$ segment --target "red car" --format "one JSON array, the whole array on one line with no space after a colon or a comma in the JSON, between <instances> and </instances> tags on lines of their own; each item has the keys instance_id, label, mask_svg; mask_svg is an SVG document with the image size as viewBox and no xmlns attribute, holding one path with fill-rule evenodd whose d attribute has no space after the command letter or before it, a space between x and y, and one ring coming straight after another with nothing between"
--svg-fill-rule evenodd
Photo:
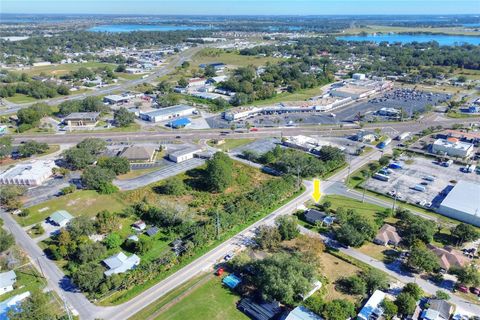
<instances>
[{"instance_id":1,"label":"red car","mask_svg":"<svg viewBox=\"0 0 480 320\"><path fill-rule=\"evenodd\" d=\"M464 285L458 285L457 287L460 292L467 293L469 292L468 287Z\"/></svg>"},{"instance_id":2,"label":"red car","mask_svg":"<svg viewBox=\"0 0 480 320\"><path fill-rule=\"evenodd\" d=\"M258 128L251 128L250 131L253 132L257 132L258 130Z\"/></svg>"},{"instance_id":3,"label":"red car","mask_svg":"<svg viewBox=\"0 0 480 320\"><path fill-rule=\"evenodd\" d=\"M215 275L220 276L224 273L224 269L222 268L220 268L216 270Z\"/></svg>"}]
</instances>

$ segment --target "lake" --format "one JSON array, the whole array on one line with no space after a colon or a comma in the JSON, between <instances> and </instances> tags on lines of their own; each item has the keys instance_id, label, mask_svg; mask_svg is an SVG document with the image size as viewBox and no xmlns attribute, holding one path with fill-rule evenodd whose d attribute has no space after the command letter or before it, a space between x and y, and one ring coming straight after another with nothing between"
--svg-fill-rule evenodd
<instances>
[{"instance_id":1,"label":"lake","mask_svg":"<svg viewBox=\"0 0 480 320\"><path fill-rule=\"evenodd\" d=\"M441 45L460 45L466 43L476 45L480 45L480 36L472 36L450 35L443 35L437 34L433 35L429 34L378 34L376 35L371 34L367 35L362 35L340 36L336 39L351 41L368 41L377 43L384 42L394 43L397 42L403 43L436 41Z\"/></svg>"},{"instance_id":2,"label":"lake","mask_svg":"<svg viewBox=\"0 0 480 320\"><path fill-rule=\"evenodd\" d=\"M117 25L101 25L89 28L87 31L98 32L106 32L119 33L123 32L144 31L161 31L165 32L168 31L191 30L202 30L210 28L206 26L198 26L176 25L154 25L132 24L119 24Z\"/></svg>"}]
</instances>

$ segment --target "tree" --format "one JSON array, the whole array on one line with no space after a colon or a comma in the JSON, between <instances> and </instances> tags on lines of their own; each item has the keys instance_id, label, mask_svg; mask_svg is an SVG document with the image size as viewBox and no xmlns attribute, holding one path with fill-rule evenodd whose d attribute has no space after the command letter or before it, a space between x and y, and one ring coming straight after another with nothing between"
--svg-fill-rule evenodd
<instances>
[{"instance_id":1,"label":"tree","mask_svg":"<svg viewBox=\"0 0 480 320\"><path fill-rule=\"evenodd\" d=\"M275 222L277 226L279 234L281 235L282 240L290 240L296 238L300 233L299 229L298 228L298 219L294 216L281 216L277 218Z\"/></svg>"},{"instance_id":2,"label":"tree","mask_svg":"<svg viewBox=\"0 0 480 320\"><path fill-rule=\"evenodd\" d=\"M3 252L9 249L15 242L13 235L9 233L3 229L0 228L0 252Z\"/></svg>"},{"instance_id":3,"label":"tree","mask_svg":"<svg viewBox=\"0 0 480 320\"><path fill-rule=\"evenodd\" d=\"M97 230L98 233L103 234L109 233L115 230L117 230L121 227L120 220L117 214L112 213L106 210L104 210L97 213L95 222Z\"/></svg>"},{"instance_id":4,"label":"tree","mask_svg":"<svg viewBox=\"0 0 480 320\"><path fill-rule=\"evenodd\" d=\"M340 226L337 230L336 234L339 241L347 245L356 247L361 246L364 242L368 240L372 240L375 235L377 231L377 226L373 224L373 222L360 215L354 211L350 210L347 215L342 215L336 214L339 218Z\"/></svg>"},{"instance_id":5,"label":"tree","mask_svg":"<svg viewBox=\"0 0 480 320\"><path fill-rule=\"evenodd\" d=\"M115 72L117 72L121 73L126 72L126 66L124 64L120 64L116 67Z\"/></svg>"},{"instance_id":6,"label":"tree","mask_svg":"<svg viewBox=\"0 0 480 320\"><path fill-rule=\"evenodd\" d=\"M75 284L83 291L92 293L96 291L101 283L103 282L104 278L104 268L100 264L95 262L91 262L91 263L80 265L78 269L73 274L72 279Z\"/></svg>"},{"instance_id":7,"label":"tree","mask_svg":"<svg viewBox=\"0 0 480 320\"><path fill-rule=\"evenodd\" d=\"M40 291L34 291L29 297L22 302L20 308L9 308L8 315L8 319L15 320L38 319L36 320L51 319L57 318L54 312L54 308L51 307L51 303L48 294Z\"/></svg>"},{"instance_id":8,"label":"tree","mask_svg":"<svg viewBox=\"0 0 480 320\"><path fill-rule=\"evenodd\" d=\"M384 311L384 314L383 314L386 319L386 320L390 320L395 316L398 314L398 309L397 305L392 301L387 299L383 299L385 300L382 303L382 307Z\"/></svg>"},{"instance_id":9,"label":"tree","mask_svg":"<svg viewBox=\"0 0 480 320\"><path fill-rule=\"evenodd\" d=\"M370 268L360 274L365 282L368 294L373 294L374 291L378 289L379 290L383 290L388 288L388 284L389 282L387 277L384 273L379 270L372 268Z\"/></svg>"},{"instance_id":10,"label":"tree","mask_svg":"<svg viewBox=\"0 0 480 320\"><path fill-rule=\"evenodd\" d=\"M76 254L77 261L81 264L82 264L98 260L105 256L106 252L107 252L105 246L98 242L91 242L89 243L83 243L78 246Z\"/></svg>"},{"instance_id":11,"label":"tree","mask_svg":"<svg viewBox=\"0 0 480 320\"><path fill-rule=\"evenodd\" d=\"M252 281L265 300L276 300L291 305L302 300L301 296L305 294L311 289L311 285L316 278L316 266L310 261L305 261L297 254L276 253L266 259L254 261L252 267L253 272Z\"/></svg>"},{"instance_id":12,"label":"tree","mask_svg":"<svg viewBox=\"0 0 480 320\"><path fill-rule=\"evenodd\" d=\"M82 215L74 218L70 221L67 227L67 229L70 233L73 239L77 239L82 236L86 236L87 237L94 234L96 230L95 227L95 223L93 220L86 216Z\"/></svg>"},{"instance_id":13,"label":"tree","mask_svg":"<svg viewBox=\"0 0 480 320\"><path fill-rule=\"evenodd\" d=\"M390 158L386 156L382 156L379 160L379 164L382 166L386 166L390 161Z\"/></svg>"},{"instance_id":14,"label":"tree","mask_svg":"<svg viewBox=\"0 0 480 320\"><path fill-rule=\"evenodd\" d=\"M3 159L9 156L13 150L13 148L12 144L13 138L10 136L1 136L0 139L0 159Z\"/></svg>"},{"instance_id":15,"label":"tree","mask_svg":"<svg viewBox=\"0 0 480 320\"><path fill-rule=\"evenodd\" d=\"M121 237L118 233L111 233L107 235L103 241L103 242L109 250L110 249L116 248L118 247L123 243L123 239Z\"/></svg>"},{"instance_id":16,"label":"tree","mask_svg":"<svg viewBox=\"0 0 480 320\"><path fill-rule=\"evenodd\" d=\"M452 273L455 273L459 282L466 285L479 286L480 286L480 274L473 264L467 266L463 268L453 270Z\"/></svg>"},{"instance_id":17,"label":"tree","mask_svg":"<svg viewBox=\"0 0 480 320\"><path fill-rule=\"evenodd\" d=\"M410 249L410 255L407 262L409 266L421 272L431 272L439 268L439 264L438 257L430 250L426 246L422 241L416 240Z\"/></svg>"},{"instance_id":18,"label":"tree","mask_svg":"<svg viewBox=\"0 0 480 320\"><path fill-rule=\"evenodd\" d=\"M412 296L415 300L419 300L422 296L423 295L423 291L420 287L420 286L415 283L407 283L404 287L402 291L403 292L407 293Z\"/></svg>"},{"instance_id":19,"label":"tree","mask_svg":"<svg viewBox=\"0 0 480 320\"><path fill-rule=\"evenodd\" d=\"M216 152L212 158L207 161L207 167L205 171L206 175L206 180L209 185L209 189L215 192L222 192L226 189L232 184L233 180L233 162L228 155L222 152Z\"/></svg>"},{"instance_id":20,"label":"tree","mask_svg":"<svg viewBox=\"0 0 480 320\"><path fill-rule=\"evenodd\" d=\"M96 190L101 193L106 193L104 192L112 183L112 181L115 177L115 172L108 168L103 168L99 166L93 167L88 167L83 173L81 177L82 184L89 189Z\"/></svg>"},{"instance_id":21,"label":"tree","mask_svg":"<svg viewBox=\"0 0 480 320\"><path fill-rule=\"evenodd\" d=\"M71 184L69 186L65 187L60 190L61 194L66 195L66 194L70 194L72 193L77 189L75 185Z\"/></svg>"},{"instance_id":22,"label":"tree","mask_svg":"<svg viewBox=\"0 0 480 320\"><path fill-rule=\"evenodd\" d=\"M367 291L366 283L363 278L353 275L353 276L345 278L339 279L339 283L343 291L350 294L364 296Z\"/></svg>"},{"instance_id":23,"label":"tree","mask_svg":"<svg viewBox=\"0 0 480 320\"><path fill-rule=\"evenodd\" d=\"M91 154L91 153L84 149L78 148L70 148L72 149L65 150L63 155L66 163L68 164L70 169L77 170L81 170L94 163L96 159L95 155Z\"/></svg>"},{"instance_id":24,"label":"tree","mask_svg":"<svg viewBox=\"0 0 480 320\"><path fill-rule=\"evenodd\" d=\"M255 237L255 241L261 249L265 249L270 250L277 248L281 241L281 236L279 231L277 227L271 226L260 226Z\"/></svg>"},{"instance_id":25,"label":"tree","mask_svg":"<svg viewBox=\"0 0 480 320\"><path fill-rule=\"evenodd\" d=\"M46 152L49 148L48 144L46 143L42 143L35 141L31 140L33 141L28 141L22 144L18 147L18 152L20 156L26 158L36 154L41 154Z\"/></svg>"},{"instance_id":26,"label":"tree","mask_svg":"<svg viewBox=\"0 0 480 320\"><path fill-rule=\"evenodd\" d=\"M99 155L100 154L106 150L106 143L104 140L96 138L86 138L77 145L76 147L80 149L84 149L86 150L91 154L95 155Z\"/></svg>"},{"instance_id":27,"label":"tree","mask_svg":"<svg viewBox=\"0 0 480 320\"><path fill-rule=\"evenodd\" d=\"M175 176L166 180L163 186L161 186L160 191L165 194L179 196L185 194L186 190L185 184L182 179L178 178L180 177Z\"/></svg>"},{"instance_id":28,"label":"tree","mask_svg":"<svg viewBox=\"0 0 480 320\"><path fill-rule=\"evenodd\" d=\"M188 61L184 61L181 65L182 68L185 69L189 68L190 67L190 63Z\"/></svg>"},{"instance_id":29,"label":"tree","mask_svg":"<svg viewBox=\"0 0 480 320\"><path fill-rule=\"evenodd\" d=\"M445 292L441 290L437 290L435 294L435 296L437 299L444 300L449 300L451 298L450 295Z\"/></svg>"},{"instance_id":30,"label":"tree","mask_svg":"<svg viewBox=\"0 0 480 320\"><path fill-rule=\"evenodd\" d=\"M457 239L457 245L461 245L465 243L466 242L473 241L479 238L480 238L480 232L473 226L469 224L464 223L460 223L451 229L451 235Z\"/></svg>"},{"instance_id":31,"label":"tree","mask_svg":"<svg viewBox=\"0 0 480 320\"><path fill-rule=\"evenodd\" d=\"M345 300L335 299L325 305L322 315L327 320L343 320L348 319L355 316L355 306L349 301Z\"/></svg>"},{"instance_id":32,"label":"tree","mask_svg":"<svg viewBox=\"0 0 480 320\"><path fill-rule=\"evenodd\" d=\"M416 306L416 302L417 300L411 295L405 292L401 292L397 297L395 303L398 309L398 313L402 314L403 315L408 315L412 314L415 310Z\"/></svg>"},{"instance_id":33,"label":"tree","mask_svg":"<svg viewBox=\"0 0 480 320\"><path fill-rule=\"evenodd\" d=\"M135 117L134 113L130 112L124 107L120 107L119 109L114 112L114 121L121 127L127 127L135 121Z\"/></svg>"},{"instance_id":34,"label":"tree","mask_svg":"<svg viewBox=\"0 0 480 320\"><path fill-rule=\"evenodd\" d=\"M188 81L184 78L180 78L178 81L178 86L184 88L186 88L188 85Z\"/></svg>"},{"instance_id":35,"label":"tree","mask_svg":"<svg viewBox=\"0 0 480 320\"><path fill-rule=\"evenodd\" d=\"M98 166L105 169L109 169L115 173L115 175L125 174L129 172L130 170L130 164L128 160L124 157L100 157L97 162L97 166Z\"/></svg>"},{"instance_id":36,"label":"tree","mask_svg":"<svg viewBox=\"0 0 480 320\"><path fill-rule=\"evenodd\" d=\"M205 68L204 73L205 77L210 78L210 77L214 77L216 76L216 72L215 67L211 65L207 65Z\"/></svg>"},{"instance_id":37,"label":"tree","mask_svg":"<svg viewBox=\"0 0 480 320\"><path fill-rule=\"evenodd\" d=\"M26 190L25 186L7 185L5 186L0 187L0 204L3 206L8 210L14 210L20 208L22 205L19 198L25 194Z\"/></svg>"}]
</instances>

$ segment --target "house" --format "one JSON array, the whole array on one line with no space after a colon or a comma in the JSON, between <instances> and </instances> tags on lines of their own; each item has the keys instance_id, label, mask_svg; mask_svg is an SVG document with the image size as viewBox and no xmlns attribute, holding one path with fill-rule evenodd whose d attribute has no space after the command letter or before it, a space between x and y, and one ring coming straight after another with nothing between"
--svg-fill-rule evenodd
<instances>
[{"instance_id":1,"label":"house","mask_svg":"<svg viewBox=\"0 0 480 320\"><path fill-rule=\"evenodd\" d=\"M139 239L137 235L131 235L126 239L136 242L140 241L139 240Z\"/></svg>"},{"instance_id":2,"label":"house","mask_svg":"<svg viewBox=\"0 0 480 320\"><path fill-rule=\"evenodd\" d=\"M269 320L273 319L281 312L281 308L278 302L256 302L249 298L242 298L236 307L252 319L257 320Z\"/></svg>"},{"instance_id":3,"label":"house","mask_svg":"<svg viewBox=\"0 0 480 320\"><path fill-rule=\"evenodd\" d=\"M375 290L375 291L365 304L357 316L357 320L371 320L380 318L384 312L381 305L384 300L386 295L383 291Z\"/></svg>"},{"instance_id":4,"label":"house","mask_svg":"<svg viewBox=\"0 0 480 320\"><path fill-rule=\"evenodd\" d=\"M63 123L68 126L71 127L94 127L98 124L100 113L98 112L75 112L70 114L63 119Z\"/></svg>"},{"instance_id":5,"label":"house","mask_svg":"<svg viewBox=\"0 0 480 320\"><path fill-rule=\"evenodd\" d=\"M186 148L175 151L174 151L168 155L169 159L177 163L183 162L187 160L192 159L196 153L198 153L202 151L199 147L193 146L191 146Z\"/></svg>"},{"instance_id":6,"label":"house","mask_svg":"<svg viewBox=\"0 0 480 320\"><path fill-rule=\"evenodd\" d=\"M327 216L328 215L324 212L319 211L314 209L308 209L305 213L304 211L304 216L306 221L313 224L316 224L317 221L323 221Z\"/></svg>"},{"instance_id":7,"label":"house","mask_svg":"<svg viewBox=\"0 0 480 320\"><path fill-rule=\"evenodd\" d=\"M105 276L109 276L115 274L123 273L134 268L140 264L140 258L134 254L128 257L122 252L119 253L108 258L103 260L104 265L109 269L104 272Z\"/></svg>"},{"instance_id":8,"label":"house","mask_svg":"<svg viewBox=\"0 0 480 320\"><path fill-rule=\"evenodd\" d=\"M323 320L320 316L315 313L307 308L303 306L298 306L289 313L286 317L283 317L280 319L285 320Z\"/></svg>"},{"instance_id":9,"label":"house","mask_svg":"<svg viewBox=\"0 0 480 320\"><path fill-rule=\"evenodd\" d=\"M386 246L387 245L392 245L396 246L400 243L401 239L401 238L398 234L395 227L388 224L384 224L380 229L377 234L373 241L373 242L377 244Z\"/></svg>"},{"instance_id":10,"label":"house","mask_svg":"<svg viewBox=\"0 0 480 320\"><path fill-rule=\"evenodd\" d=\"M152 227L146 230L147 235L151 237L155 235L159 232L159 228L155 227Z\"/></svg>"},{"instance_id":11,"label":"house","mask_svg":"<svg viewBox=\"0 0 480 320\"><path fill-rule=\"evenodd\" d=\"M130 146L125 148L121 153L120 156L125 158L130 162L134 163L143 162L153 162L155 159L155 154L157 150L157 148L153 146L137 146L133 145L135 146Z\"/></svg>"},{"instance_id":12,"label":"house","mask_svg":"<svg viewBox=\"0 0 480 320\"><path fill-rule=\"evenodd\" d=\"M427 245L431 251L435 253L439 259L440 267L444 270L448 271L451 267L455 267L460 268L465 266L469 263L469 259L464 256L461 252L449 246L445 246L444 248L440 248L433 245Z\"/></svg>"},{"instance_id":13,"label":"house","mask_svg":"<svg viewBox=\"0 0 480 320\"><path fill-rule=\"evenodd\" d=\"M73 216L68 212L64 210L58 210L48 217L48 221L53 224L60 227L65 227L73 218Z\"/></svg>"},{"instance_id":14,"label":"house","mask_svg":"<svg viewBox=\"0 0 480 320\"><path fill-rule=\"evenodd\" d=\"M140 220L137 221L132 224L132 228L136 230L137 231L142 231L146 229L146 223L144 221Z\"/></svg>"},{"instance_id":15,"label":"house","mask_svg":"<svg viewBox=\"0 0 480 320\"><path fill-rule=\"evenodd\" d=\"M0 319L8 319L8 312L13 309L14 310L18 310L18 308L23 300L24 300L30 296L30 293L31 292L27 291L20 294L16 295L1 302L0 303Z\"/></svg>"},{"instance_id":16,"label":"house","mask_svg":"<svg viewBox=\"0 0 480 320\"><path fill-rule=\"evenodd\" d=\"M354 140L361 142L373 142L377 139L377 135L373 132L361 130L357 132L356 136L354 136Z\"/></svg>"},{"instance_id":17,"label":"house","mask_svg":"<svg viewBox=\"0 0 480 320\"><path fill-rule=\"evenodd\" d=\"M422 311L421 315L421 319L426 320L446 320L450 319L450 316L454 310L453 305L448 302L444 300L438 299L430 299L427 301L428 309Z\"/></svg>"},{"instance_id":18,"label":"house","mask_svg":"<svg viewBox=\"0 0 480 320\"><path fill-rule=\"evenodd\" d=\"M13 285L15 284L16 280L16 276L15 272L12 270L6 272L0 273L0 295L14 290Z\"/></svg>"}]
</instances>

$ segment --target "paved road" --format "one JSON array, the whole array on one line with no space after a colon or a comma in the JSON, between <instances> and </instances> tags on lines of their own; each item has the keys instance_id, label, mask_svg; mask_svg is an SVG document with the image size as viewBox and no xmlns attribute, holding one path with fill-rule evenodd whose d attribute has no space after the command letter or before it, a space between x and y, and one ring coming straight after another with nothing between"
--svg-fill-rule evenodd
<instances>
[{"instance_id":1,"label":"paved road","mask_svg":"<svg viewBox=\"0 0 480 320\"><path fill-rule=\"evenodd\" d=\"M195 168L204 164L205 160L197 158L195 158L176 164L172 163L158 170L132 179L126 180L120 180L116 179L113 183L122 190L133 190L147 185L176 175L181 173Z\"/></svg>"},{"instance_id":2,"label":"paved road","mask_svg":"<svg viewBox=\"0 0 480 320\"><path fill-rule=\"evenodd\" d=\"M257 131L244 133L237 132L233 132L226 135L221 134L226 130L216 129L190 130L170 131L161 131L153 132L149 131L127 132L92 132L65 134L32 134L12 135L15 143L33 139L40 142L44 142L52 144L73 143L77 143L88 137L95 137L103 139L109 139L115 142L158 142L168 139L175 139L178 135L183 140L187 140L229 138L257 138L276 137L288 135L305 135L346 136L355 134L361 127L354 125L341 127L337 126L309 126L287 127L262 128ZM429 126L435 126L440 125L445 128L457 123L460 124L469 124L473 122L478 122L480 118L460 119L442 119L432 122L429 118L422 122L410 122L379 124L368 124L363 128L368 130L380 129L392 132L418 132Z\"/></svg>"}]
</instances>

